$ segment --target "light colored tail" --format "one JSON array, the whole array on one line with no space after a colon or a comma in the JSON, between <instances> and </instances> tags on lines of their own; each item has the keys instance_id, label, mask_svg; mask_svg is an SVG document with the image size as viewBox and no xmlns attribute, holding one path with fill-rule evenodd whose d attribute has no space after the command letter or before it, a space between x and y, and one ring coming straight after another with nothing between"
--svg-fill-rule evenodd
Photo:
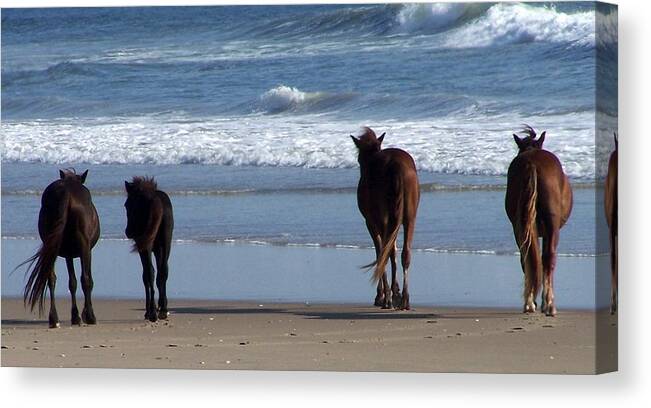
<instances>
[{"instance_id":1,"label":"light colored tail","mask_svg":"<svg viewBox=\"0 0 651 408\"><path fill-rule=\"evenodd\" d=\"M525 276L525 299L528 295L528 287L532 289L535 298L542 283L542 265L539 245L538 240L536 203L537 199L537 171L535 166L529 163L525 166L525 170L527 179L525 187L521 193L520 198L519 213L517 217L518 225L517 229L519 234L519 248L521 255L521 261Z\"/></svg>"},{"instance_id":2,"label":"light colored tail","mask_svg":"<svg viewBox=\"0 0 651 408\"><path fill-rule=\"evenodd\" d=\"M17 268L28 263L29 263L28 273L29 275L27 283L24 290L24 299L25 305L29 304L30 310L34 310L37 303L39 307L39 314L43 314L45 293L48 286L48 282L54 271L54 265L59 253L62 241L68 214L68 203L69 197L65 195L62 202L59 204L56 222L50 228L46 237L44 237L43 242L36 254L20 264Z\"/></svg>"},{"instance_id":3,"label":"light colored tail","mask_svg":"<svg viewBox=\"0 0 651 408\"><path fill-rule=\"evenodd\" d=\"M401 175L397 175L394 179L394 183L395 201L389 211L393 211L393 217L394 225L389 225L390 235L382 237L382 249L375 263L375 267L372 278L372 281L376 283L381 279L385 271L386 265L391 254L395 247L400 227L402 223L404 214L404 190L403 181Z\"/></svg>"}]
</instances>

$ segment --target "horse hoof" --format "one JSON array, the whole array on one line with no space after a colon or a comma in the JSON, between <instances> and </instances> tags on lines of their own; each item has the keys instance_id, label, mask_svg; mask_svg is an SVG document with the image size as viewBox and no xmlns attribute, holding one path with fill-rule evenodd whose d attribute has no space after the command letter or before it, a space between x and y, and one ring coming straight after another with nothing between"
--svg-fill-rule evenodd
<instances>
[{"instance_id":1,"label":"horse hoof","mask_svg":"<svg viewBox=\"0 0 651 408\"><path fill-rule=\"evenodd\" d=\"M81 324L81 320L79 316L74 316L76 317L72 317L71 322L71 326L80 326Z\"/></svg>"},{"instance_id":2,"label":"horse hoof","mask_svg":"<svg viewBox=\"0 0 651 408\"><path fill-rule=\"evenodd\" d=\"M534 313L536 310L536 306L532 304L528 304L524 306L523 314L524 313Z\"/></svg>"},{"instance_id":3,"label":"horse hoof","mask_svg":"<svg viewBox=\"0 0 651 408\"><path fill-rule=\"evenodd\" d=\"M158 318L161 320L167 320L168 316L169 316L169 312L167 311L159 311L158 314Z\"/></svg>"},{"instance_id":4,"label":"horse hoof","mask_svg":"<svg viewBox=\"0 0 651 408\"><path fill-rule=\"evenodd\" d=\"M94 325L97 323L94 314L85 312L81 314L83 315L82 316L83 322L88 325Z\"/></svg>"},{"instance_id":5,"label":"horse hoof","mask_svg":"<svg viewBox=\"0 0 651 408\"><path fill-rule=\"evenodd\" d=\"M555 317L557 313L556 307L552 305L553 306L548 307L546 312L546 316L551 317Z\"/></svg>"},{"instance_id":6,"label":"horse hoof","mask_svg":"<svg viewBox=\"0 0 651 408\"><path fill-rule=\"evenodd\" d=\"M60 328L60 323L58 322L50 322L49 324L49 328Z\"/></svg>"}]
</instances>

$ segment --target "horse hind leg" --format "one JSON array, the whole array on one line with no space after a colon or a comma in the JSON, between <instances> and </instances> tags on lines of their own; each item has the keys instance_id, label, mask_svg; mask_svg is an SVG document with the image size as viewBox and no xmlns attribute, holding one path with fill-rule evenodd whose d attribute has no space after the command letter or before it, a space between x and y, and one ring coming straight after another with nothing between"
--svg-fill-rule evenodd
<instances>
[{"instance_id":1,"label":"horse hind leg","mask_svg":"<svg viewBox=\"0 0 651 408\"><path fill-rule=\"evenodd\" d=\"M618 298L618 244L617 234L611 237L611 304L610 313L615 314L617 310Z\"/></svg>"},{"instance_id":2,"label":"horse hind leg","mask_svg":"<svg viewBox=\"0 0 651 408\"><path fill-rule=\"evenodd\" d=\"M392 309L393 307L392 291L390 286L389 285L386 272L383 274L381 279L384 291L384 301L382 305L382 309Z\"/></svg>"},{"instance_id":3,"label":"horse hind leg","mask_svg":"<svg viewBox=\"0 0 651 408\"><path fill-rule=\"evenodd\" d=\"M93 325L96 324L96 317L95 317L91 299L93 286L94 287L91 270L91 252L90 247L86 246L82 251L81 260L81 270L82 268L81 278L82 290L84 294L84 307L82 313L83 322L89 325Z\"/></svg>"},{"instance_id":4,"label":"horse hind leg","mask_svg":"<svg viewBox=\"0 0 651 408\"><path fill-rule=\"evenodd\" d=\"M384 283L382 279L380 279L377 284L376 295L374 302L374 306L381 307L385 304L385 290ZM377 261L380 251L381 242L379 236L373 232L373 230L367 222L367 227L368 229L374 244L375 254L376 254L375 259Z\"/></svg>"},{"instance_id":5,"label":"horse hind leg","mask_svg":"<svg viewBox=\"0 0 651 408\"><path fill-rule=\"evenodd\" d=\"M399 308L403 310L411 310L408 283L409 271L411 260L411 244L413 239L414 229L414 221L408 219L403 223L404 235L403 249L401 255L401 260L403 271L403 286L401 302Z\"/></svg>"},{"instance_id":6,"label":"horse hind leg","mask_svg":"<svg viewBox=\"0 0 651 408\"><path fill-rule=\"evenodd\" d=\"M537 296L536 271L536 257L538 256L537 249L534 254L530 253L535 249L533 243L529 249L529 253L526 254L521 251L520 258L524 276L524 302L523 313L535 313L537 306L535 301ZM521 247L520 242L518 239L518 246ZM537 238L535 242L537 243Z\"/></svg>"},{"instance_id":7,"label":"horse hind leg","mask_svg":"<svg viewBox=\"0 0 651 408\"><path fill-rule=\"evenodd\" d=\"M523 313L534 313L537 308L536 300L539 285L537 276L541 267L540 262L540 258L538 242L538 238L532 238L525 249L524 245L525 235L520 229L518 225L513 226L517 246L520 252L520 262L524 277L524 287L523 296L524 300ZM533 229L532 236L537 237L537 230Z\"/></svg>"},{"instance_id":8,"label":"horse hind leg","mask_svg":"<svg viewBox=\"0 0 651 408\"><path fill-rule=\"evenodd\" d=\"M392 301L394 306L401 305L402 301L402 295L401 297L400 287L397 281L397 264L395 259L397 251L397 244L394 244L394 248L390 256L391 267L392 275L392 284L391 288L392 294Z\"/></svg>"},{"instance_id":9,"label":"horse hind leg","mask_svg":"<svg viewBox=\"0 0 651 408\"><path fill-rule=\"evenodd\" d=\"M69 257L66 257L66 264L68 272L69 278L69 289L71 296L71 325L80 325L81 321L76 300L77 281L74 268L73 258Z\"/></svg>"},{"instance_id":10,"label":"horse hind leg","mask_svg":"<svg viewBox=\"0 0 651 408\"><path fill-rule=\"evenodd\" d=\"M383 280L379 280L377 285L376 292L376 296L374 302L374 306L382 307L384 304L385 295L384 286Z\"/></svg>"},{"instance_id":11,"label":"horse hind leg","mask_svg":"<svg viewBox=\"0 0 651 408\"><path fill-rule=\"evenodd\" d=\"M50 328L59 328L60 326L58 315L55 304L55 296L56 276L53 269L48 279L48 287L50 294L50 308L49 315L48 319Z\"/></svg>"},{"instance_id":12,"label":"horse hind leg","mask_svg":"<svg viewBox=\"0 0 651 408\"><path fill-rule=\"evenodd\" d=\"M554 316L558 313L555 304L555 299L553 286L557 257L557 248L559 237L559 233L558 229L551 229L551 233L550 236L543 239L543 287L542 312L549 316Z\"/></svg>"},{"instance_id":13,"label":"horse hind leg","mask_svg":"<svg viewBox=\"0 0 651 408\"><path fill-rule=\"evenodd\" d=\"M152 322L157 322L157 317L156 308L154 298L155 295L154 290L154 270L151 259L151 252L146 250L139 252L143 269L142 277L145 290L145 313L144 318Z\"/></svg>"},{"instance_id":14,"label":"horse hind leg","mask_svg":"<svg viewBox=\"0 0 651 408\"><path fill-rule=\"evenodd\" d=\"M159 293L158 310L158 318L164 320L169 316L166 286L168 275L168 258L169 250L164 250L163 246L158 246L154 251L157 266L156 267L157 271L156 276L156 285Z\"/></svg>"},{"instance_id":15,"label":"horse hind leg","mask_svg":"<svg viewBox=\"0 0 651 408\"><path fill-rule=\"evenodd\" d=\"M533 282L535 278L530 271L525 270L524 275L525 275L524 290L524 299L525 301L523 309L523 313L534 313L537 307L536 300L536 292L534 288L534 282Z\"/></svg>"}]
</instances>

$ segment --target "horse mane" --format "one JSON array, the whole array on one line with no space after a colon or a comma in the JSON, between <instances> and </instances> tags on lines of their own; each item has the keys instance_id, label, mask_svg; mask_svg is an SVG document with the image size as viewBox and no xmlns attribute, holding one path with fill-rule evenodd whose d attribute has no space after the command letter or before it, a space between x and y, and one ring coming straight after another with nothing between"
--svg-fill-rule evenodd
<instances>
[{"instance_id":1,"label":"horse mane","mask_svg":"<svg viewBox=\"0 0 651 408\"><path fill-rule=\"evenodd\" d=\"M146 195L152 194L157 191L158 187L157 188L157 183L153 177L143 176L145 177L138 176L134 176L132 180L132 187L133 191Z\"/></svg>"},{"instance_id":2,"label":"horse mane","mask_svg":"<svg viewBox=\"0 0 651 408\"><path fill-rule=\"evenodd\" d=\"M537 135L536 131L530 126L526 124L523 124L523 128L522 133L523 133L527 134L530 138L535 139Z\"/></svg>"},{"instance_id":3,"label":"horse mane","mask_svg":"<svg viewBox=\"0 0 651 408\"><path fill-rule=\"evenodd\" d=\"M362 132L359 137L360 140L369 139L374 140L378 139L375 133L370 127L365 126L361 128Z\"/></svg>"},{"instance_id":4,"label":"horse mane","mask_svg":"<svg viewBox=\"0 0 651 408\"><path fill-rule=\"evenodd\" d=\"M69 168L61 169L60 171L62 175L63 173L64 178L68 178L73 177L78 175L75 168L71 167Z\"/></svg>"}]
</instances>

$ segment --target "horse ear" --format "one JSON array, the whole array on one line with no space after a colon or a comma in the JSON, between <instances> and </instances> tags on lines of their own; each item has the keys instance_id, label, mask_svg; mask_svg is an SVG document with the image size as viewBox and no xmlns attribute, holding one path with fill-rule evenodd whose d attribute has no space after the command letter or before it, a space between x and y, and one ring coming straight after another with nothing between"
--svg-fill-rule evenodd
<instances>
[{"instance_id":1,"label":"horse ear","mask_svg":"<svg viewBox=\"0 0 651 408\"><path fill-rule=\"evenodd\" d=\"M124 183L125 185L125 189L127 193L130 193L131 192L132 184L125 180Z\"/></svg>"},{"instance_id":2,"label":"horse ear","mask_svg":"<svg viewBox=\"0 0 651 408\"><path fill-rule=\"evenodd\" d=\"M613 135L614 135L615 148L618 149L618 137L616 133L614 131Z\"/></svg>"},{"instance_id":3,"label":"horse ear","mask_svg":"<svg viewBox=\"0 0 651 408\"><path fill-rule=\"evenodd\" d=\"M359 138L358 140L355 136L351 135L350 136L351 138L355 144L355 145L358 149L360 147L359 142L360 144Z\"/></svg>"},{"instance_id":4,"label":"horse ear","mask_svg":"<svg viewBox=\"0 0 651 408\"><path fill-rule=\"evenodd\" d=\"M520 138L514 133L513 136L515 142L518 147L522 146L521 145L522 139Z\"/></svg>"},{"instance_id":5,"label":"horse ear","mask_svg":"<svg viewBox=\"0 0 651 408\"><path fill-rule=\"evenodd\" d=\"M63 170L59 170L60 179L64 179L65 178L65 174Z\"/></svg>"},{"instance_id":6,"label":"horse ear","mask_svg":"<svg viewBox=\"0 0 651 408\"><path fill-rule=\"evenodd\" d=\"M545 139L546 133L546 131L543 131L541 135L537 141L536 142L538 147L541 148L542 148Z\"/></svg>"},{"instance_id":7,"label":"horse ear","mask_svg":"<svg viewBox=\"0 0 651 408\"><path fill-rule=\"evenodd\" d=\"M381 144L382 143L384 138L386 134L386 132L385 132L378 138L378 142Z\"/></svg>"},{"instance_id":8,"label":"horse ear","mask_svg":"<svg viewBox=\"0 0 651 408\"><path fill-rule=\"evenodd\" d=\"M84 184L88 174L88 170L86 170L80 177L82 185L83 184Z\"/></svg>"}]
</instances>

